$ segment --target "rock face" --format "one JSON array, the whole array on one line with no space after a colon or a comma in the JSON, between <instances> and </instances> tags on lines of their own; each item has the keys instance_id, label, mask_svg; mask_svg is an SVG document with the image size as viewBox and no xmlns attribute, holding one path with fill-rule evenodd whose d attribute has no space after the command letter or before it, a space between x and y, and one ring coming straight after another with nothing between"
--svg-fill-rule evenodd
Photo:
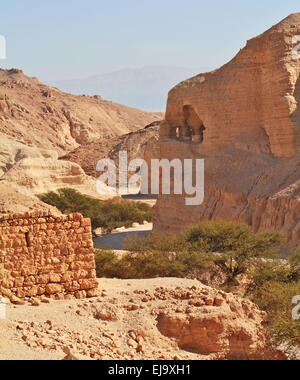
<instances>
[{"instance_id":1,"label":"rock face","mask_svg":"<svg viewBox=\"0 0 300 380\"><path fill-rule=\"evenodd\" d=\"M292 50L296 45L292 38L300 34L300 14L296 14L289 17L262 35L248 41L246 48L242 49L233 60L214 72L202 74L183 82L170 91L168 103L166 119L173 128L180 127L182 137L188 136L188 127L192 128L195 141L201 133L201 128L205 128L201 152L206 152L229 145L235 145L250 152L259 153L271 153L276 157L284 158L293 156L297 150L299 137L298 124L293 118L300 112L298 108L300 61L292 58Z\"/></svg>"},{"instance_id":2,"label":"rock face","mask_svg":"<svg viewBox=\"0 0 300 380\"><path fill-rule=\"evenodd\" d=\"M159 135L159 128L161 124L161 121L157 121L136 132L132 132L126 135L121 136L119 144L115 145L109 154L109 158L113 159L114 161L118 160L120 151L126 151L128 154L128 159L129 161L136 158L143 158L147 156L147 152L149 145L151 145L152 140L157 140Z\"/></svg>"},{"instance_id":3,"label":"rock face","mask_svg":"<svg viewBox=\"0 0 300 380\"><path fill-rule=\"evenodd\" d=\"M77 164L66 161L61 161L54 158L47 158L41 157L29 158L29 157L20 160L6 173L1 177L1 181L7 185L11 184L17 188L23 193L27 195L47 193L46 192L62 188L70 187L82 193L95 197L97 196L95 188L95 180L85 174L82 168Z\"/></svg>"},{"instance_id":4,"label":"rock face","mask_svg":"<svg viewBox=\"0 0 300 380\"><path fill-rule=\"evenodd\" d=\"M258 307L249 301L242 301L231 295L216 291L204 287L197 297L193 291L186 293L178 291L170 294L171 298L178 299L189 299L188 305L186 311L180 314L180 308L175 310L161 313L158 317L158 328L162 334L171 338L175 338L180 348L204 355L210 355L219 353L223 358L235 360L240 359L266 359L271 357L272 349L269 352L266 348L268 344L268 339L263 325L267 320L265 313L259 311Z\"/></svg>"},{"instance_id":5,"label":"rock face","mask_svg":"<svg viewBox=\"0 0 300 380\"><path fill-rule=\"evenodd\" d=\"M55 215L62 215L56 208L46 204L42 202L37 198L33 196L25 194L12 184L5 184L0 182L0 214L11 214L16 213L23 214L27 212L36 212L34 211L50 212Z\"/></svg>"},{"instance_id":6,"label":"rock face","mask_svg":"<svg viewBox=\"0 0 300 380\"><path fill-rule=\"evenodd\" d=\"M146 156L148 151L151 157L153 153L152 145L157 141L159 133L159 127L162 121L156 121L137 131L131 132L115 138L103 138L80 147L60 159L67 160L79 164L88 175L95 177L100 176L96 171L97 162L101 159L106 158L112 158L118 166L119 154L120 151L126 151L128 154L128 159L129 161L135 158L144 158Z\"/></svg>"},{"instance_id":7,"label":"rock face","mask_svg":"<svg viewBox=\"0 0 300 380\"><path fill-rule=\"evenodd\" d=\"M201 74L181 83L170 91L167 105L166 120L160 129L159 149L161 158L174 159L205 159L205 202L200 206L185 206L184 196L173 195L159 197L153 228L159 231L179 231L188 225L198 223L204 220L221 219L248 223L257 231L272 229L286 231L290 245L298 245L300 241L300 209L299 204L300 182L300 149L299 145L300 117L300 56L297 60L295 36L300 35L300 14L293 14L263 34L247 42L247 46L239 52L233 60L214 72Z\"/></svg>"}]
</instances>

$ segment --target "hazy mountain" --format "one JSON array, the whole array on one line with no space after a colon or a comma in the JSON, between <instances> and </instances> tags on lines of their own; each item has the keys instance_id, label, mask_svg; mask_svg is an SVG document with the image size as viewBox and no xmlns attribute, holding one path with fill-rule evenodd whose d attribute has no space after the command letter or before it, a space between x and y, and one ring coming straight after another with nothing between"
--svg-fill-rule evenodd
<instances>
[{"instance_id":1,"label":"hazy mountain","mask_svg":"<svg viewBox=\"0 0 300 380\"><path fill-rule=\"evenodd\" d=\"M208 69L195 69L171 67L154 67L146 67L138 69L127 69L119 71L91 77L85 79L69 80L62 80L49 83L63 91L75 94L100 95L105 99L129 106L153 112L165 110L167 95L170 89L175 85L181 81Z\"/></svg>"}]
</instances>

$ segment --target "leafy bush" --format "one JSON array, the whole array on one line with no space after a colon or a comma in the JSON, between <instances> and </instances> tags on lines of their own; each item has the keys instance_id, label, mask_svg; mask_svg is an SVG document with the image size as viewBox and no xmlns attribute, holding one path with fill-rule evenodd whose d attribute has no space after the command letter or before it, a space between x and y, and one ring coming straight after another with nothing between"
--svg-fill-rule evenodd
<instances>
[{"instance_id":1,"label":"leafy bush","mask_svg":"<svg viewBox=\"0 0 300 380\"><path fill-rule=\"evenodd\" d=\"M300 266L300 250L297 250L293 252L290 255L289 260L291 265L295 268L299 268Z\"/></svg>"},{"instance_id":2,"label":"leafy bush","mask_svg":"<svg viewBox=\"0 0 300 380\"><path fill-rule=\"evenodd\" d=\"M97 250L95 254L97 275L99 277L129 279L141 279L163 277L187 278L193 269L193 275L197 269L201 274L206 268L209 262L205 256L198 255L194 253L189 253L185 252L181 253L171 253L167 254L164 252L150 252L152 251L138 253L130 252L119 257L114 251Z\"/></svg>"},{"instance_id":3,"label":"leafy bush","mask_svg":"<svg viewBox=\"0 0 300 380\"><path fill-rule=\"evenodd\" d=\"M164 235L156 233L151 234L144 237L127 237L124 241L126 250L129 251L142 253L151 251L152 252L161 252L165 253L174 252L179 252L184 250L188 250L188 247L180 237L176 236L168 235Z\"/></svg>"},{"instance_id":4,"label":"leafy bush","mask_svg":"<svg viewBox=\"0 0 300 380\"><path fill-rule=\"evenodd\" d=\"M226 275L228 284L236 282L235 278L239 275L246 272L250 261L254 258L263 256L265 257L275 253L283 240L282 235L276 232L268 232L255 234L250 226L229 222L219 221L217 222L208 222L188 228L186 231L178 236L168 236L157 234L153 234L141 239L127 239L126 244L126 249L130 251L141 252L151 251L158 252L188 252L191 254L205 255L220 268L222 272Z\"/></svg>"},{"instance_id":5,"label":"leafy bush","mask_svg":"<svg viewBox=\"0 0 300 380\"><path fill-rule=\"evenodd\" d=\"M295 267L275 261L273 262L263 262L257 266L252 276L253 283L248 291L248 295L260 308L268 313L270 320L270 330L273 338L279 343L283 342L295 345L300 345L300 322L292 320L292 298L296 295L300 294L300 276L295 277Z\"/></svg>"},{"instance_id":6,"label":"leafy bush","mask_svg":"<svg viewBox=\"0 0 300 380\"><path fill-rule=\"evenodd\" d=\"M145 220L150 222L152 219L152 207L144 203L133 202L119 198L115 198L110 200L102 201L83 195L73 189L64 188L66 189L60 189L56 192L49 192L45 194L39 195L39 199L48 204L57 207L63 214L77 213L81 213L83 216L91 218L93 228L101 227L107 230L107 232L122 226L128 227L135 223L143 223Z\"/></svg>"},{"instance_id":7,"label":"leafy bush","mask_svg":"<svg viewBox=\"0 0 300 380\"><path fill-rule=\"evenodd\" d=\"M253 257L260 255L262 251L265 255L270 249L277 248L283 239L282 235L275 231L256 234L253 232L252 228L247 225L233 222L218 221L216 222L207 222L188 228L184 234L184 240L192 244L196 248L205 252L215 252L220 253L235 252L250 255Z\"/></svg>"},{"instance_id":8,"label":"leafy bush","mask_svg":"<svg viewBox=\"0 0 300 380\"><path fill-rule=\"evenodd\" d=\"M219 221L217 222L208 222L189 228L184 234L184 240L192 246L196 250L208 253L215 253L213 259L215 263L227 277L227 283L236 283L236 277L241 274L246 272L250 263L254 258L270 256L276 252L283 240L283 236L279 233L275 232L267 232L256 234L253 232L252 228L246 225L230 222Z\"/></svg>"},{"instance_id":9,"label":"leafy bush","mask_svg":"<svg viewBox=\"0 0 300 380\"><path fill-rule=\"evenodd\" d=\"M143 238L132 237L125 239L126 250L130 252L121 259L114 268L121 278L144 278L166 276L186 277L197 271L201 273L210 266L216 264L227 277L227 283L231 283L237 275L246 272L249 262L254 258L269 254L282 242L282 236L274 231L261 234L255 234L250 227L236 223L220 222L208 222L188 228L184 233L175 236L165 235L154 233ZM101 275L108 275L105 271Z\"/></svg>"},{"instance_id":10,"label":"leafy bush","mask_svg":"<svg viewBox=\"0 0 300 380\"><path fill-rule=\"evenodd\" d=\"M120 274L118 268L119 257L112 251L103 249L100 250L96 250L95 253L96 270L98 279L99 278L123 278L119 276Z\"/></svg>"}]
</instances>

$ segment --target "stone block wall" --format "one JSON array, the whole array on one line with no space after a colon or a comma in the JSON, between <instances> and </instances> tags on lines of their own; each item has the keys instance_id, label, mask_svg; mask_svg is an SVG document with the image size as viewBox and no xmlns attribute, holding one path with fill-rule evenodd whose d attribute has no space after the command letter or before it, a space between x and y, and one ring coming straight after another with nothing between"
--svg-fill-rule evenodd
<instances>
[{"instance_id":1,"label":"stone block wall","mask_svg":"<svg viewBox=\"0 0 300 380\"><path fill-rule=\"evenodd\" d=\"M21 215L17 214L0 216L0 295L9 298L12 302L21 299L37 297L46 297L54 299L60 299L92 297L98 295L98 285L96 277L94 253L90 219L85 219L80 213L67 216L55 216L46 212L37 212L35 213Z\"/></svg>"}]
</instances>

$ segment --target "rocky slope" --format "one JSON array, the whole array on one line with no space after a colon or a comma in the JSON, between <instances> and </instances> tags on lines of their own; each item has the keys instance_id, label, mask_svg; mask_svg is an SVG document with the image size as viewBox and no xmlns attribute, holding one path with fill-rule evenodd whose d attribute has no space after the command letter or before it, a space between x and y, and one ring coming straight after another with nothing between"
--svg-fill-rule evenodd
<instances>
[{"instance_id":1,"label":"rocky slope","mask_svg":"<svg viewBox=\"0 0 300 380\"><path fill-rule=\"evenodd\" d=\"M300 155L299 145L300 59L295 59L292 51L295 47L294 36L300 34L300 12L290 16L260 36L247 42L247 46L243 49L227 64L215 72L201 74L181 83L169 92L166 119L160 130L159 148L160 158L205 159L205 200L201 206L185 206L185 196L160 196L156 210L154 229L158 231L171 232L182 230L185 226L207 220L223 219L249 223L257 231L272 229L284 231L287 235L289 246L300 245L300 205L299 201Z\"/></svg>"},{"instance_id":2,"label":"rocky slope","mask_svg":"<svg viewBox=\"0 0 300 380\"><path fill-rule=\"evenodd\" d=\"M205 286L197 281L177 279L133 280L128 281L99 279L102 296L89 300L54 301L37 306L16 306L8 305L7 320L0 320L1 339L0 344L0 359L13 359L17 356L22 359L62 359L69 350L80 359L94 359L98 360L121 359L145 360L150 359L202 360L225 359L269 359L274 360L286 357L270 346L266 328L267 316L250 302Z\"/></svg>"},{"instance_id":3,"label":"rocky slope","mask_svg":"<svg viewBox=\"0 0 300 380\"><path fill-rule=\"evenodd\" d=\"M0 161L0 182L10 185L14 185L19 191L28 195L32 195L61 187L73 187L87 194L97 196L95 181L87 176L78 164L57 159L77 148L96 140L110 141L126 133L138 130L152 122L161 118L159 114L152 114L109 102L104 100L99 96L90 97L69 95L44 84L37 79L25 76L22 71L16 69L8 70L0 69L0 140L1 144Z\"/></svg>"},{"instance_id":4,"label":"rocky slope","mask_svg":"<svg viewBox=\"0 0 300 380\"><path fill-rule=\"evenodd\" d=\"M65 152L71 151L78 146L102 137L115 137L141 128L159 118L156 114L148 113L103 100L100 96L76 96L67 94L44 84L37 79L25 76L22 71L13 69L11 70L0 70L0 132L10 138L23 144L40 148L54 150L61 155Z\"/></svg>"},{"instance_id":5,"label":"rocky slope","mask_svg":"<svg viewBox=\"0 0 300 380\"><path fill-rule=\"evenodd\" d=\"M144 128L115 138L109 138L105 137L98 140L79 147L61 158L61 159L70 161L80 165L87 175L97 177L96 167L98 160L105 158L112 158L118 165L119 153L121 151L126 151L128 154L128 159L129 161L135 158L144 158L146 154L147 148L151 142L152 139L157 140L159 132L160 121L155 121ZM163 114L160 115L163 119Z\"/></svg>"},{"instance_id":6,"label":"rocky slope","mask_svg":"<svg viewBox=\"0 0 300 380\"><path fill-rule=\"evenodd\" d=\"M15 185L2 183L0 181L0 214L23 214L27 212L33 212L38 210L43 211L50 211L55 215L59 215L60 213L57 209L42 202L37 198L33 196L26 194L18 189Z\"/></svg>"}]
</instances>

